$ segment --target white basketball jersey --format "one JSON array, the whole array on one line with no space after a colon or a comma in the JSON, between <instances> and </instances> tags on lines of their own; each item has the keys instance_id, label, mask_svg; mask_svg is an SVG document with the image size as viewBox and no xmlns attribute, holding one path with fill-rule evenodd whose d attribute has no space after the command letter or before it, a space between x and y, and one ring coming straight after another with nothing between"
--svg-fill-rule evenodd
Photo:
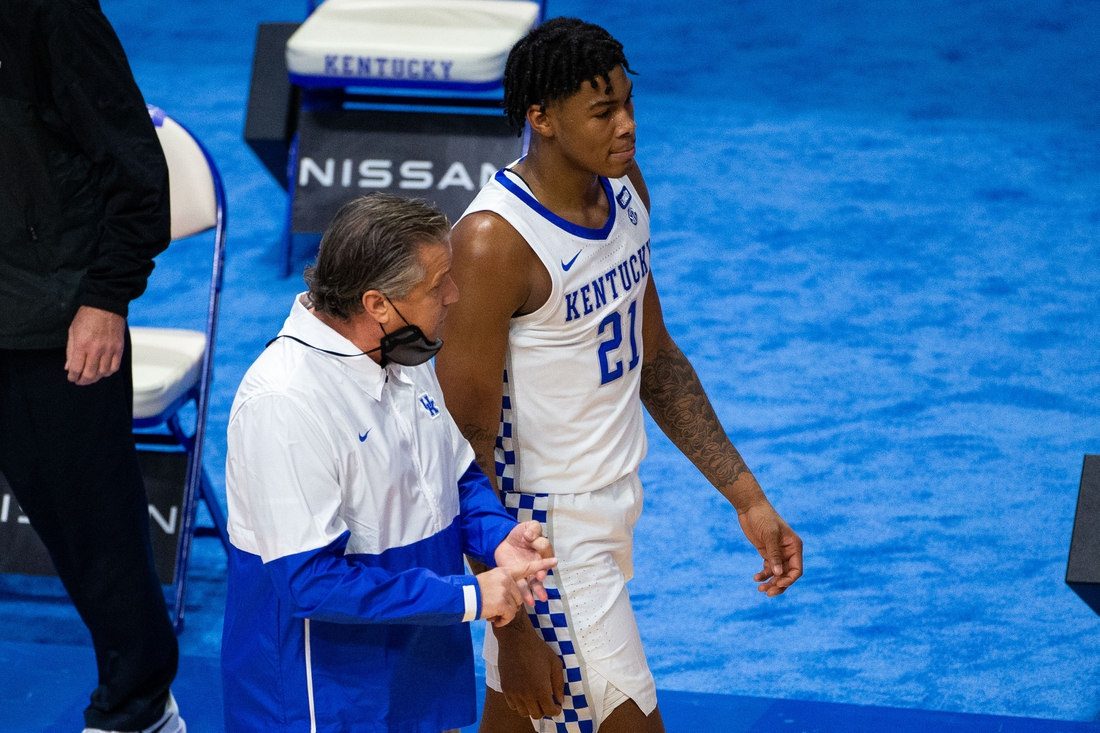
<instances>
[{"instance_id":1,"label":"white basketball jersey","mask_svg":"<svg viewBox=\"0 0 1100 733\"><path fill-rule=\"evenodd\" d=\"M641 379L643 295L648 281L650 256L648 212L628 179L600 180L611 209L604 227L595 230L565 221L540 204L519 176L505 168L484 187L463 216L480 211L493 211L511 224L536 253L551 276L552 290L547 302L535 312L511 319L503 391L502 417L496 446L496 468L502 489L533 493L571 494L597 490L636 470L648 448L639 393Z\"/></svg>"}]
</instances>

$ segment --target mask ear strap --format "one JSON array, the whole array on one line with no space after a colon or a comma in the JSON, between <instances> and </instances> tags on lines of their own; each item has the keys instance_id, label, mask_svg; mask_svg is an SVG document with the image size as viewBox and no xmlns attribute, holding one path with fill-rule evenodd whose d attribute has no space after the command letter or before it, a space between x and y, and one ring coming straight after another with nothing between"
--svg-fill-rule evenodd
<instances>
[{"instance_id":1,"label":"mask ear strap","mask_svg":"<svg viewBox=\"0 0 1100 733\"><path fill-rule=\"evenodd\" d=\"M405 317L401 313L396 307L392 300L391 300L386 296L382 296L386 298L387 302L393 307L395 311L402 319L405 322L406 326L411 325ZM384 333L384 327L383 331Z\"/></svg>"},{"instance_id":2,"label":"mask ear strap","mask_svg":"<svg viewBox=\"0 0 1100 733\"><path fill-rule=\"evenodd\" d=\"M286 334L280 334L265 344L265 349L278 340L285 338L303 345L317 351L337 357L346 358L352 358L365 355L380 349L380 346L373 349L356 354L346 354L319 348L299 338Z\"/></svg>"},{"instance_id":3,"label":"mask ear strap","mask_svg":"<svg viewBox=\"0 0 1100 733\"><path fill-rule=\"evenodd\" d=\"M382 294L382 296L394 309L403 320L408 323L394 305L392 301L386 295ZM379 321L378 324L383 333L384 337L390 335L385 330L384 325ZM381 343L379 346L364 352L366 354L381 350L382 348Z\"/></svg>"}]
</instances>

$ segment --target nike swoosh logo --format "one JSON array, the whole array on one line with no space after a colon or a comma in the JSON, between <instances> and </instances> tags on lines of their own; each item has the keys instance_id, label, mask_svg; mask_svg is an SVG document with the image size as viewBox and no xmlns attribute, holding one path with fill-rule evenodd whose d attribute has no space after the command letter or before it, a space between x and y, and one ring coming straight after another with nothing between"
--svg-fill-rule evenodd
<instances>
[{"instance_id":1,"label":"nike swoosh logo","mask_svg":"<svg viewBox=\"0 0 1100 733\"><path fill-rule=\"evenodd\" d=\"M359 438L360 442L365 442L371 430L372 429L368 429L364 434L359 435Z\"/></svg>"},{"instance_id":2,"label":"nike swoosh logo","mask_svg":"<svg viewBox=\"0 0 1100 733\"><path fill-rule=\"evenodd\" d=\"M580 252L579 252L567 263L564 261L560 262L564 271L569 271L579 256Z\"/></svg>"}]
</instances>

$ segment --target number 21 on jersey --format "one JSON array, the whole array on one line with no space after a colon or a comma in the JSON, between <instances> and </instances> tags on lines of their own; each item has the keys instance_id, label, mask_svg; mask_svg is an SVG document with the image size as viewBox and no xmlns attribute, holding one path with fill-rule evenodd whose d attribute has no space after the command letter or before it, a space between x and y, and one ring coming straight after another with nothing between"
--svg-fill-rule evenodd
<instances>
[{"instance_id":1,"label":"number 21 on jersey","mask_svg":"<svg viewBox=\"0 0 1100 733\"><path fill-rule=\"evenodd\" d=\"M607 315L599 324L598 333L606 338L599 344L598 353L601 377L601 385L609 383L624 376L624 364L620 355L617 359L614 353L622 346L623 338L622 316L617 310ZM630 358L625 370L632 370L637 367L640 357L636 332L636 320L637 300L633 300L627 309ZM615 358L613 364L611 358Z\"/></svg>"}]
</instances>

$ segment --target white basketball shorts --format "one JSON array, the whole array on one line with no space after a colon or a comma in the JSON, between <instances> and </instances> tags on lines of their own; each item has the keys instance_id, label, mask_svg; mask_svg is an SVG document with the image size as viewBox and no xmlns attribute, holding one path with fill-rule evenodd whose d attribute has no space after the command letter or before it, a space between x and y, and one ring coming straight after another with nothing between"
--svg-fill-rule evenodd
<instances>
[{"instance_id":1,"label":"white basketball shorts","mask_svg":"<svg viewBox=\"0 0 1100 733\"><path fill-rule=\"evenodd\" d=\"M538 733L596 733L600 723L619 704L629 698L647 715L657 706L655 684L647 664L626 586L632 575L632 534L643 505L643 488L635 472L599 490L578 494L533 494L504 490L505 505L518 521L539 520L560 564L548 574L545 584L550 600L538 603L529 614L534 627L564 662L565 698L561 715L531 721ZM495 635L489 629L485 636L486 684L501 692Z\"/></svg>"}]
</instances>

